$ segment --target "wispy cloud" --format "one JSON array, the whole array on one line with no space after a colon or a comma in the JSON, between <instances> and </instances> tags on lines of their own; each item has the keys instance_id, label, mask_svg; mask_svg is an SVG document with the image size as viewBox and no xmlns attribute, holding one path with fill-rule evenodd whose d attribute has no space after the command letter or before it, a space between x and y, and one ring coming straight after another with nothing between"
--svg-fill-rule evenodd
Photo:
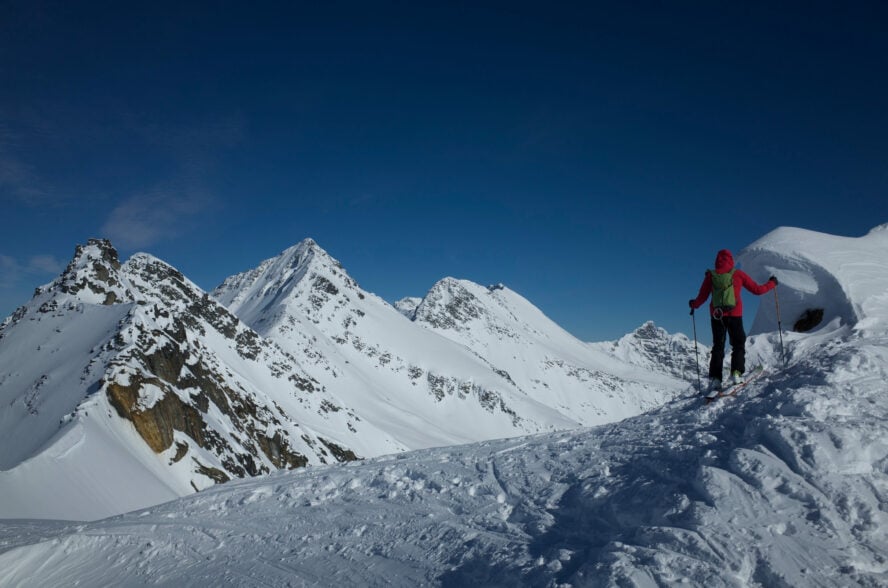
<instances>
[{"instance_id":1,"label":"wispy cloud","mask_svg":"<svg viewBox=\"0 0 888 588\"><path fill-rule=\"evenodd\" d=\"M0 284L7 287L11 286L14 281L17 281L19 273L19 266L16 260L10 256L0 254L0 280Z\"/></svg>"},{"instance_id":2,"label":"wispy cloud","mask_svg":"<svg viewBox=\"0 0 888 588\"><path fill-rule=\"evenodd\" d=\"M111 239L120 249L142 249L196 227L196 220L214 204L213 192L220 153L232 148L243 140L246 124L240 115L207 115L203 118L174 121L134 113L124 107L110 107L101 120L78 118L56 107L43 105L16 111L14 118L9 112L0 112L0 202L40 209L75 206L86 196L94 204L101 201L109 215L100 221L102 235ZM108 186L92 179L116 176L92 168L104 149L123 144L135 153L126 174L132 183L118 182ZM60 169L35 154L62 153L77 159L77 151L84 142L95 147L79 172L65 176L66 180L74 180L62 190L54 189ZM138 162L141 156L152 164L140 170Z\"/></svg>"},{"instance_id":3,"label":"wispy cloud","mask_svg":"<svg viewBox=\"0 0 888 588\"><path fill-rule=\"evenodd\" d=\"M8 255L0 254L0 287L9 288L20 286L24 280L33 281L33 277L41 279L54 276L60 273L65 264L51 255L34 255L21 262L14 257Z\"/></svg>"},{"instance_id":4,"label":"wispy cloud","mask_svg":"<svg viewBox=\"0 0 888 588\"><path fill-rule=\"evenodd\" d=\"M33 273L38 273L55 274L60 273L64 265L63 263L53 256L49 255L35 255L29 259L26 267L28 272Z\"/></svg>"},{"instance_id":5,"label":"wispy cloud","mask_svg":"<svg viewBox=\"0 0 888 588\"><path fill-rule=\"evenodd\" d=\"M45 155L55 149L54 144L64 135L53 121L31 104L25 107L9 108L4 103L0 109L0 202L16 204L36 208L63 206L72 201L72 195L58 190L52 181L53 177Z\"/></svg>"},{"instance_id":6,"label":"wispy cloud","mask_svg":"<svg viewBox=\"0 0 888 588\"><path fill-rule=\"evenodd\" d=\"M108 238L119 248L125 250L133 250L148 247L163 240L178 237L203 213L207 212L213 204L213 198L202 190L179 188L160 189L128 198L114 208L101 230L103 235Z\"/></svg>"},{"instance_id":7,"label":"wispy cloud","mask_svg":"<svg viewBox=\"0 0 888 588\"><path fill-rule=\"evenodd\" d=\"M32 167L13 154L13 150L10 146L10 134L4 126L0 124L0 201L15 202L21 203L31 206L40 206L48 203L49 196L45 184Z\"/></svg>"},{"instance_id":8,"label":"wispy cloud","mask_svg":"<svg viewBox=\"0 0 888 588\"><path fill-rule=\"evenodd\" d=\"M157 187L131 195L123 200L111 211L101 230L102 234L123 250L144 249L164 240L177 237L193 228L197 222L215 206L217 200L208 186L212 184L218 152L234 146L243 138L244 124L240 118L232 117L214 121L194 122L186 125L142 123L133 118L128 119L129 128L149 144L162 148L172 158L176 168L174 174Z\"/></svg>"}]
</instances>

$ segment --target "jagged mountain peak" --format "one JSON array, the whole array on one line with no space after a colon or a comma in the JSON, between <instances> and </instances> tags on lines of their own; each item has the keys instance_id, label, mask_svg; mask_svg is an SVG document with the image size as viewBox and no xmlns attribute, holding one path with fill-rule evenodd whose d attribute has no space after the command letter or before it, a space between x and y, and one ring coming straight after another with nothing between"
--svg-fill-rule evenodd
<instances>
[{"instance_id":1,"label":"jagged mountain peak","mask_svg":"<svg viewBox=\"0 0 888 588\"><path fill-rule=\"evenodd\" d=\"M74 256L61 275L47 287L38 289L36 294L57 292L77 299L83 302L106 305L122 302L132 302L132 297L125 278L122 274L118 253L108 239L89 239L85 245L80 244L76 246Z\"/></svg>"},{"instance_id":2,"label":"jagged mountain peak","mask_svg":"<svg viewBox=\"0 0 888 588\"><path fill-rule=\"evenodd\" d=\"M477 297L483 293L480 286L466 280L461 280L451 277L446 277L435 283L414 311L414 320L439 329L459 330L468 328L470 322L481 318L484 313L484 306Z\"/></svg>"},{"instance_id":3,"label":"jagged mountain peak","mask_svg":"<svg viewBox=\"0 0 888 588\"><path fill-rule=\"evenodd\" d=\"M679 342L683 344L691 341L682 333L671 334L665 329L656 325L654 321L647 321L633 331L622 337L619 341L652 342L659 345L667 346L673 342Z\"/></svg>"},{"instance_id":4,"label":"jagged mountain peak","mask_svg":"<svg viewBox=\"0 0 888 588\"><path fill-rule=\"evenodd\" d=\"M482 308L486 306L493 306L508 308L521 297L501 283L488 286L483 286L470 280L446 277L435 283L420 303L421 310L417 309L424 317L433 308L442 304L455 314L455 318L467 319L478 318L483 313Z\"/></svg>"},{"instance_id":5,"label":"jagged mountain peak","mask_svg":"<svg viewBox=\"0 0 888 588\"><path fill-rule=\"evenodd\" d=\"M666 339L670 337L669 333L664 329L658 326L652 321L647 321L632 332L632 334L635 338L651 340L662 339Z\"/></svg>"},{"instance_id":6,"label":"jagged mountain peak","mask_svg":"<svg viewBox=\"0 0 888 588\"><path fill-rule=\"evenodd\" d=\"M272 258L286 261L287 265L296 268L313 261L318 261L322 263L329 262L338 267L342 266L335 260L312 238L306 238L281 252L277 258Z\"/></svg>"},{"instance_id":7,"label":"jagged mountain peak","mask_svg":"<svg viewBox=\"0 0 888 588\"><path fill-rule=\"evenodd\" d=\"M132 256L123 264L122 269L129 281L138 299L144 301L160 301L166 304L190 304L196 300L206 298L207 294L177 269L168 263L152 255L145 253L139 253Z\"/></svg>"},{"instance_id":8,"label":"jagged mountain peak","mask_svg":"<svg viewBox=\"0 0 888 588\"><path fill-rule=\"evenodd\" d=\"M49 284L36 288L32 299L0 323L0 339L4 338L9 329L19 323L28 315L35 316L62 312L66 309L76 309L85 305L110 306L134 301L132 290L120 263L117 251L107 239L89 239L86 244L77 244L73 257L61 274Z\"/></svg>"},{"instance_id":9,"label":"jagged mountain peak","mask_svg":"<svg viewBox=\"0 0 888 588\"><path fill-rule=\"evenodd\" d=\"M671 334L651 321L647 321L632 332L625 335L616 341L590 344L591 348L597 348L629 364L668 374L679 379L692 380L696 371L695 357L708 357L708 348L699 343L695 352L694 343L683 334Z\"/></svg>"},{"instance_id":10,"label":"jagged mountain peak","mask_svg":"<svg viewBox=\"0 0 888 588\"><path fill-rule=\"evenodd\" d=\"M556 333L560 335L565 332L553 322L538 308L522 296L501 283L488 286L483 286L469 280L447 277L437 282L428 292L416 309L413 320L442 333L449 331L456 333L476 331L479 327L497 339L514 338L520 332L533 337L548 338L550 334Z\"/></svg>"},{"instance_id":11,"label":"jagged mountain peak","mask_svg":"<svg viewBox=\"0 0 888 588\"><path fill-rule=\"evenodd\" d=\"M308 288L318 293L320 297L337 294L342 290L360 291L359 286L347 273L339 261L332 257L310 237L282 251L278 256L264 260L254 269L229 277L212 291L213 297L243 318L265 313L274 308L285 306L299 295L301 289Z\"/></svg>"}]
</instances>

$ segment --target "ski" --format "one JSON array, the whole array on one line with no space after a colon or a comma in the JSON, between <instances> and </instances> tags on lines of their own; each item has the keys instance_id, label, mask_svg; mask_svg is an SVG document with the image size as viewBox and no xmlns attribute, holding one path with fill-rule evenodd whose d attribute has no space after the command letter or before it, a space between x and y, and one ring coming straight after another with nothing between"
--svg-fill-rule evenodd
<instances>
[{"instance_id":1,"label":"ski","mask_svg":"<svg viewBox=\"0 0 888 588\"><path fill-rule=\"evenodd\" d=\"M707 405L720 398L734 396L747 385L760 377L765 371L763 366L758 366L749 372L743 382L736 384L717 392L716 394L708 395L704 396L704 401Z\"/></svg>"}]
</instances>

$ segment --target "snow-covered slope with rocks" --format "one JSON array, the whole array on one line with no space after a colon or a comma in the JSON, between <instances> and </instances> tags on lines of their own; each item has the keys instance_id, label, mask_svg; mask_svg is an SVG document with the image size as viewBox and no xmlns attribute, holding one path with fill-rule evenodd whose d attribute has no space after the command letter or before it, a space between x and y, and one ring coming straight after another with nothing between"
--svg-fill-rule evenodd
<instances>
[{"instance_id":1,"label":"snow-covered slope with rocks","mask_svg":"<svg viewBox=\"0 0 888 588\"><path fill-rule=\"evenodd\" d=\"M696 345L683 334L671 334L649 321L634 331L613 342L590 343L589 345L626 363L653 373L666 373L678 379L691 379L696 378L698 359L704 362L708 361L709 348L701 343Z\"/></svg>"},{"instance_id":2,"label":"snow-covered slope with rocks","mask_svg":"<svg viewBox=\"0 0 888 588\"><path fill-rule=\"evenodd\" d=\"M390 431L405 445L413 449L503 437L616 420L662 403L687 386L687 381L661 373L648 373L576 340L521 297L500 285L489 290L470 282L443 280L424 299L404 298L395 307L359 287L338 262L309 239L260 264L256 269L231 277L212 293L217 299L257 331L300 358L312 377L340 393L362 418ZM444 292L449 285L493 296L496 303L485 307ZM465 335L464 340L451 336L451 328ZM429 327L433 317L445 328Z\"/></svg>"},{"instance_id":3,"label":"snow-covered slope with rocks","mask_svg":"<svg viewBox=\"0 0 888 588\"><path fill-rule=\"evenodd\" d=\"M663 403L678 394L694 376L692 364L687 363L688 342L686 337L672 338L651 324L639 330L616 346L584 343L569 334L523 297L501 284L485 287L466 280L446 278L434 285L412 314L415 323L470 349L510 375L519 388L538 401L548 404L588 425L609 422L634 415ZM640 357L646 358L643 367L631 361ZM675 351L686 355L683 359L674 358Z\"/></svg>"},{"instance_id":4,"label":"snow-covered slope with rocks","mask_svg":"<svg viewBox=\"0 0 888 588\"><path fill-rule=\"evenodd\" d=\"M172 267L146 254L138 254L122 265L108 241L94 240L78 248L73 261L56 281L36 291L34 298L0 325L0 517L96 518L175 498L233 478L266 473L274 469L324 463L384 452L391 439L358 418L299 368L294 359L247 327Z\"/></svg>"},{"instance_id":5,"label":"snow-covered slope with rocks","mask_svg":"<svg viewBox=\"0 0 888 588\"><path fill-rule=\"evenodd\" d=\"M509 379L508 375L491 368L488 362L444 338L418 328L381 298L360 288L338 262L308 238L248 272L231 277L213 291L213 296L258 332L301 359L303 366L316 379L343 396L364 420L390 431L401 445L397 449L447 445L577 426L579 422L525 396Z\"/></svg>"}]
</instances>

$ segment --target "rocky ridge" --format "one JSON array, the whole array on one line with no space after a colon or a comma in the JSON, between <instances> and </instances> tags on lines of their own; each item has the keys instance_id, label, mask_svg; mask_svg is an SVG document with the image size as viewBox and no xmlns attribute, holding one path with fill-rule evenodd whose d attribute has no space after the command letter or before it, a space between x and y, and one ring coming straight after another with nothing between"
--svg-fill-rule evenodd
<instances>
[{"instance_id":1,"label":"rocky ridge","mask_svg":"<svg viewBox=\"0 0 888 588\"><path fill-rule=\"evenodd\" d=\"M13 409L4 412L3 425L18 420L14 426L0 426L0 438L19 441L23 450L8 456L0 468L13 468L37 449L85 419L104 419L117 429L131 427L156 456L157 465L171 469L194 490L235 478L258 475L276 469L357 459L354 442L366 428L359 418L300 368L296 359L256 333L171 266L147 254L138 254L122 265L112 245L104 240L92 240L77 249L73 260L57 280L37 290L32 301L18 310L0 329L4 341L0 351L0 377L3 398ZM36 332L41 340L27 370L16 364L15 346L33 340ZM73 358L63 369L80 372L76 387L50 369L57 357Z\"/></svg>"}]
</instances>

